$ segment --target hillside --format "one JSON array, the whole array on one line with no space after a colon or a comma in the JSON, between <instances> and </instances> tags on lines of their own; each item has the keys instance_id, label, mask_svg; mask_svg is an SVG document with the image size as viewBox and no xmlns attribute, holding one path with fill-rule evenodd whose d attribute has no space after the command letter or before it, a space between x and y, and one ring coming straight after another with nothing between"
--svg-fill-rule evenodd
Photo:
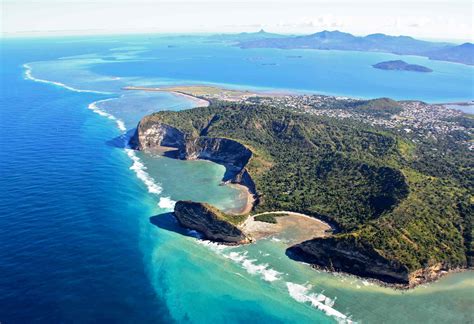
<instances>
[{"instance_id":1,"label":"hillside","mask_svg":"<svg viewBox=\"0 0 474 324\"><path fill-rule=\"evenodd\" d=\"M447 47L442 49L430 52L428 55L430 59L463 63L465 64L474 65L474 44L470 43L465 43L458 46Z\"/></svg>"},{"instance_id":2,"label":"hillside","mask_svg":"<svg viewBox=\"0 0 474 324\"><path fill-rule=\"evenodd\" d=\"M324 263L319 265L396 282L409 282L411 274L418 270L436 266L446 269L468 266L472 254L472 164L472 152L443 149L443 141L428 144L411 142L409 138L388 131L371 128L366 125L294 112L276 107L217 102L210 106L177 112L164 111L145 117L140 124L142 129L158 124L168 125L182 132L184 140L194 143L208 139L225 138L242 144L253 153L244 168L253 180L259 200L255 212L282 210L299 212L321 218L335 224L340 231L329 240L321 238L306 242L313 250L323 246L343 247L342 264L370 264L370 260L383 260L384 273L394 269L402 274L379 275L381 270L337 267ZM355 109L379 112L374 106L384 102L383 111L398 109L396 102L385 99L381 101L369 101ZM354 262L348 255L363 255L368 261ZM433 156L433 149L442 149L445 154Z\"/></svg>"},{"instance_id":3,"label":"hillside","mask_svg":"<svg viewBox=\"0 0 474 324\"><path fill-rule=\"evenodd\" d=\"M257 32L245 32L233 34L217 34L209 36L208 35L208 39L212 41L229 42L236 42L253 41L257 40L266 39L281 38L286 36L278 34L272 33L268 33L262 29Z\"/></svg>"},{"instance_id":4,"label":"hillside","mask_svg":"<svg viewBox=\"0 0 474 324\"><path fill-rule=\"evenodd\" d=\"M239 45L242 48L265 48L298 49L337 50L352 51L382 52L403 55L416 55L428 57L431 59L455 62L472 65L474 55L473 44L467 43L459 46L447 43L433 42L420 40L407 36L392 36L378 33L365 36L355 36L351 34L338 31L325 31L320 32L308 35L271 38L262 38L250 40L245 39L241 39Z\"/></svg>"}]
</instances>

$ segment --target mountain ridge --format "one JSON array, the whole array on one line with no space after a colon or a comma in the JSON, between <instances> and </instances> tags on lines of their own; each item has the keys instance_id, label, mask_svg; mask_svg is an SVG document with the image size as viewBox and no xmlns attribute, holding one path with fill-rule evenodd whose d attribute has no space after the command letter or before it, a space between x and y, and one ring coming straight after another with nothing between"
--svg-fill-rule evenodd
<instances>
[{"instance_id":1,"label":"mountain ridge","mask_svg":"<svg viewBox=\"0 0 474 324\"><path fill-rule=\"evenodd\" d=\"M406 35L394 36L388 35L381 33L376 33L363 36L358 36L337 30L325 30L307 35L288 36L276 34L269 34L273 37L258 37L258 33L253 33L253 39L248 39L239 38L237 34L233 41L238 41L237 46L244 49L253 48L305 49L328 50L337 50L391 53L401 55L415 55L427 57L430 59L460 63L470 65L474 65L474 45L468 42L463 44L458 45L446 42L433 42L417 39Z\"/></svg>"}]
</instances>

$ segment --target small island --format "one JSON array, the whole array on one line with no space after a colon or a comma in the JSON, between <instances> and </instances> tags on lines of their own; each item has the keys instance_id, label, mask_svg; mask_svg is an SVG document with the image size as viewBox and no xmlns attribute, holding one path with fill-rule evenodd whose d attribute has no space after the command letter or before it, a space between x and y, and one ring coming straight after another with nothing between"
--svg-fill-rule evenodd
<instances>
[{"instance_id":1,"label":"small island","mask_svg":"<svg viewBox=\"0 0 474 324\"><path fill-rule=\"evenodd\" d=\"M433 70L424 66L414 64L410 64L404 61L400 60L394 60L392 61L386 61L382 62L372 65L373 68L384 70L408 71L415 72L421 72L426 73L433 72Z\"/></svg>"}]
</instances>

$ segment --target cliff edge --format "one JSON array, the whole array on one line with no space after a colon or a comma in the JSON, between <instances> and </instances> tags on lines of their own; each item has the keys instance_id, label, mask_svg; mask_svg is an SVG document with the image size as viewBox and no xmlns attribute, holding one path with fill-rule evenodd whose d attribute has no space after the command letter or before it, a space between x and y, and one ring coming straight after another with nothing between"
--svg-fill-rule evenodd
<instances>
[{"instance_id":1,"label":"cliff edge","mask_svg":"<svg viewBox=\"0 0 474 324\"><path fill-rule=\"evenodd\" d=\"M170 147L176 149L176 157L185 160L195 160L200 159L212 161L225 166L226 170L222 181L243 185L247 187L252 195L256 194L255 185L245 167L252 156L252 152L246 147L240 143L231 139L203 136L195 136L184 132L167 124L152 119L151 116L145 117L140 121L134 134L130 140L129 144L131 148L143 151L153 151L161 147Z\"/></svg>"},{"instance_id":2,"label":"cliff edge","mask_svg":"<svg viewBox=\"0 0 474 324\"><path fill-rule=\"evenodd\" d=\"M243 244L250 243L251 239L245 234L234 224L232 222L238 223L240 218L230 215L226 215L217 209L206 203L187 201L178 201L175 205L174 214L180 224L187 228L198 231L203 234L205 238L213 241L234 244Z\"/></svg>"}]
</instances>

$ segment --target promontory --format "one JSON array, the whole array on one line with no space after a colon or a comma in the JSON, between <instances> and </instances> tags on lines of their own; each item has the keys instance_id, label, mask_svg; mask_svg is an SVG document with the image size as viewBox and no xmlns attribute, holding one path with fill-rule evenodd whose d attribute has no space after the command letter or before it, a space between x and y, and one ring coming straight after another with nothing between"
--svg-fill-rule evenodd
<instances>
[{"instance_id":1,"label":"promontory","mask_svg":"<svg viewBox=\"0 0 474 324\"><path fill-rule=\"evenodd\" d=\"M296 244L287 250L288 256L334 271L342 271L391 283L410 286L437 278L443 272L472 266L472 153L465 144L467 139L460 119L450 121L458 131L437 137L415 134L392 126L395 120L406 121L408 117L400 117L415 104L419 112L424 103L398 102L389 99L355 100L324 99L322 107L332 113L323 116L319 107L297 109L295 105L285 105L282 99L247 98L245 102L228 102L213 100L209 106L176 112L168 111L157 112L142 119L131 142L133 147L143 150L153 150L165 145L175 149L175 157L185 159L207 159L227 166L223 181L243 184L255 197L254 211L258 213L272 211L293 211L321 219L335 226L335 233L328 237L319 237ZM209 238L223 239L223 235L237 242L246 242L246 237L236 229L219 222L227 220L217 211L203 204L179 203L175 212L182 224L201 231ZM362 116L360 120L333 118L336 114ZM201 216L204 220L197 225L191 224ZM180 217L187 208L186 214L194 217ZM226 232L219 233L221 226Z\"/></svg>"}]
</instances>

